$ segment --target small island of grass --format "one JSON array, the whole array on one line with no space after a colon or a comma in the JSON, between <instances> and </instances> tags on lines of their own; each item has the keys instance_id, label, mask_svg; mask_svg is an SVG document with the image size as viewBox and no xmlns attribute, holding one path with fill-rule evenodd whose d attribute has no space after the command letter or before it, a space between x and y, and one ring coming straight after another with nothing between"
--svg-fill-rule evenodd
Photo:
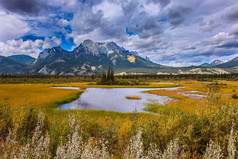
<instances>
[{"instance_id":1,"label":"small island of grass","mask_svg":"<svg viewBox=\"0 0 238 159\"><path fill-rule=\"evenodd\" d=\"M128 99L140 100L142 98L139 96L126 96L127 100Z\"/></svg>"}]
</instances>

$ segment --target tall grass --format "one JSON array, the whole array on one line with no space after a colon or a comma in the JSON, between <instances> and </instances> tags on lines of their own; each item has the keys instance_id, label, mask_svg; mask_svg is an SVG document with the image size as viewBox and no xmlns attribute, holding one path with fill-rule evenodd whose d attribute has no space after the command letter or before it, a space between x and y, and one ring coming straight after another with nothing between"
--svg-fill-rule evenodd
<instances>
[{"instance_id":1,"label":"tall grass","mask_svg":"<svg viewBox=\"0 0 238 159\"><path fill-rule=\"evenodd\" d=\"M45 115L39 112L38 117L37 124L34 130L31 138L29 138L23 142L18 137L19 130L19 126L16 124L13 128L9 130L8 135L1 143L1 152L0 157L13 159L18 158L23 159L27 158L40 159L40 158L44 159L48 158L63 159L108 159L113 158L113 154L109 152L107 146L107 142L103 138L99 139L100 138L90 137L85 143L81 134L82 131L79 126L75 119L75 117L69 116L68 123L69 132L65 138L61 136L61 141L56 148L57 150L55 155L50 152L50 136L47 130L45 130ZM164 150L160 150L158 143L150 143L148 148L144 147L143 140L143 131L140 127L136 135L131 137L120 158L127 159L169 159L186 158L186 153L184 150L184 145L181 144L181 140L178 138L172 139L168 144ZM204 155L204 159L219 159L224 158L235 159L237 155L236 149L237 135L234 131L234 126L232 126L228 140L227 151L229 155L224 155L222 151L221 144L210 140L206 148Z\"/></svg>"}]
</instances>

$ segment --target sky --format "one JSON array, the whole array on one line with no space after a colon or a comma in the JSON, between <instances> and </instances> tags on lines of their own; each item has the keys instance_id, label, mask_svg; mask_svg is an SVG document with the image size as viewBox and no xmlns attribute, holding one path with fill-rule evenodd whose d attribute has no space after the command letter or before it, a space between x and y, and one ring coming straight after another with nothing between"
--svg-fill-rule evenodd
<instances>
[{"instance_id":1,"label":"sky","mask_svg":"<svg viewBox=\"0 0 238 159\"><path fill-rule=\"evenodd\" d=\"M53 47L58 45L67 50L72 50L85 40L90 39L97 42L101 42L114 41L120 46L132 51L137 51L141 57L147 56L154 62L169 66L185 66L198 65L207 62L209 63L215 60L229 61L238 55L238 0L0 0L0 56L6 56L20 54L24 54L36 57L43 49Z\"/></svg>"}]
</instances>

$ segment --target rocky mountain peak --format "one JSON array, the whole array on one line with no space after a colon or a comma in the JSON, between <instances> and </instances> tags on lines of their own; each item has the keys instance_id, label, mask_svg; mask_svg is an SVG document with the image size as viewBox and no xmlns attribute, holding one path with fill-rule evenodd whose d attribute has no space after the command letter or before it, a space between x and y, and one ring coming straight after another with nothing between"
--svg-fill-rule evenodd
<instances>
[{"instance_id":1,"label":"rocky mountain peak","mask_svg":"<svg viewBox=\"0 0 238 159\"><path fill-rule=\"evenodd\" d=\"M41 52L40 53L36 60L33 62L36 63L42 60L47 59L55 58L55 59L59 57L64 55L67 51L60 47L61 46L57 46L55 47L46 49Z\"/></svg>"},{"instance_id":2,"label":"rocky mountain peak","mask_svg":"<svg viewBox=\"0 0 238 159\"><path fill-rule=\"evenodd\" d=\"M74 51L77 52L82 52L82 50L86 50L84 51L83 52L87 54L91 54L95 56L101 56L99 55L104 54L108 55L112 53L114 53L125 52L126 50L117 45L115 42L95 42L91 40L87 39L76 48L75 49Z\"/></svg>"},{"instance_id":3,"label":"rocky mountain peak","mask_svg":"<svg viewBox=\"0 0 238 159\"><path fill-rule=\"evenodd\" d=\"M224 62L220 60L216 60L211 63L213 65L218 65L224 63Z\"/></svg>"},{"instance_id":4,"label":"rocky mountain peak","mask_svg":"<svg viewBox=\"0 0 238 159\"><path fill-rule=\"evenodd\" d=\"M82 44L84 46L89 47L96 46L96 43L93 41L89 39L85 40Z\"/></svg>"}]
</instances>

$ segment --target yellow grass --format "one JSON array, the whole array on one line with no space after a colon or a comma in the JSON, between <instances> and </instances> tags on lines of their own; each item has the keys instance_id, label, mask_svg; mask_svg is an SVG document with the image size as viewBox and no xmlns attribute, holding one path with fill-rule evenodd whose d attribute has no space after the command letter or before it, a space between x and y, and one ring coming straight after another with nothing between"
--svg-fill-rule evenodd
<instances>
[{"instance_id":1,"label":"yellow grass","mask_svg":"<svg viewBox=\"0 0 238 159\"><path fill-rule=\"evenodd\" d=\"M155 88L176 87L181 86L177 89L173 90L153 90L148 92L159 95L166 96L176 99L180 99L177 101L173 100L165 104L170 107L175 107L187 112L195 112L200 111L201 105L206 106L206 99L189 99L189 97L180 94L187 91L198 91L197 94L201 94L206 95L208 91L207 84L212 82L188 81L167 81L165 82L161 84L155 83L151 83L147 85L132 86L110 85L96 85L95 83L81 82L75 83L53 84L8 84L0 85L0 104L5 103L4 98L8 98L8 103L13 106L23 105L23 104L35 106L42 106L42 105L70 98L74 95L78 93L83 92L83 89L90 87L117 88L122 88L126 87L131 88ZM231 97L234 93L238 94L238 82L224 81L217 81L220 83L227 84L220 87L219 93L221 96L221 102L227 102L238 103L238 99L232 99ZM51 88L53 86L66 86L79 87L82 89L80 90L61 89ZM130 96L126 98L133 99L140 97ZM171 82L173 84L167 84Z\"/></svg>"},{"instance_id":2,"label":"yellow grass","mask_svg":"<svg viewBox=\"0 0 238 159\"><path fill-rule=\"evenodd\" d=\"M206 108L207 108L208 104L207 106L207 101L204 99L191 99L187 98L187 99L180 101L172 101L167 103L166 106L174 108L179 108L181 111L186 112L193 113L199 115L201 115L203 110Z\"/></svg>"},{"instance_id":3,"label":"yellow grass","mask_svg":"<svg viewBox=\"0 0 238 159\"><path fill-rule=\"evenodd\" d=\"M179 88L175 90L152 90L148 92L159 95L166 96L171 97L169 98L180 99L178 100L172 100L166 103L165 105L169 107L179 108L181 111L193 113L201 115L203 110L207 108L208 106L208 102L206 98L196 99L191 99L187 96L180 94L185 92L192 91L199 91L197 92L193 92L193 94L201 94L205 96L205 98L209 90L207 86L208 84L215 83L213 82L212 82L190 81L192 80L188 81L170 81L168 82L176 83L180 85L180 88ZM238 94L238 82L232 81L215 81L218 82L218 87L220 88L217 93L217 94L221 96L221 99L220 99L222 103L227 103L227 102L231 103L238 104L238 100L237 99L233 99L230 97L234 94Z\"/></svg>"},{"instance_id":4,"label":"yellow grass","mask_svg":"<svg viewBox=\"0 0 238 159\"><path fill-rule=\"evenodd\" d=\"M35 106L41 106L50 103L60 101L63 99L67 99L71 98L75 94L83 92L84 89L88 87L92 87L113 88L123 88L125 87L134 88L138 87L143 88L148 88L161 87L159 88L168 87L173 87L177 85L165 84L152 84L146 85L134 86L102 85L96 85L96 83L80 82L76 83L72 83L54 84L1 84L0 87L0 104L6 103L5 99L7 99L7 103L8 103L12 106L26 105ZM82 89L78 90L68 89L64 89L50 88L55 86L75 87L79 87Z\"/></svg>"},{"instance_id":5,"label":"yellow grass","mask_svg":"<svg viewBox=\"0 0 238 159\"><path fill-rule=\"evenodd\" d=\"M11 106L28 105L34 106L38 106L49 103L54 102L58 100L62 100L62 98L66 98L71 96L74 94L82 92L82 90L75 90L61 89L51 88L52 85L48 84L7 84L5 85L0 85L0 103L4 103L6 98L7 99L9 100L7 101Z\"/></svg>"},{"instance_id":6,"label":"yellow grass","mask_svg":"<svg viewBox=\"0 0 238 159\"><path fill-rule=\"evenodd\" d=\"M95 83L76 83L54 84L8 84L0 85L0 104L4 103L4 97L8 97L10 105L17 106L26 103L26 106L44 106L49 103L55 102L64 99L70 99L74 95L83 91L82 89L89 87L101 87L108 88L119 87L140 88L144 87L151 88L162 87L160 88L180 86L180 88L173 90L155 90L150 92L159 95L163 95L178 99L166 103L166 108L162 105L152 105L152 109L156 109L165 114L169 114L174 110L178 109L182 111L196 114L202 116L208 105L206 99L191 99L188 97L178 94L186 91L199 91L199 94L207 95L208 89L206 86L209 82L187 81L169 81L176 84L151 84L142 86L103 86L95 85ZM81 125L85 136L90 136L92 132L96 137L101 135L100 131L104 130L113 134L114 133L118 135L118 144L115 145L115 150L124 148L125 143L129 140L130 135L136 123L136 127L146 127L149 120L158 121L154 126L149 127L149 130L153 129L161 135L163 140L169 141L174 130L172 129L178 129L182 124L173 120L174 115L167 119L166 116L149 113L140 113L136 114L128 113L121 113L97 110L60 110L54 109L50 110L46 109L44 113L47 113L48 120L53 130L60 133L55 135L57 140L59 134L64 131L68 116L68 114L75 114ZM219 90L220 95L228 95L221 98L222 102L229 101L234 103L238 103L238 100L233 99L230 97L235 89L237 94L238 83L236 82L219 81L219 83L224 83L228 84ZM73 90L50 88L53 86L71 86L80 87L82 90ZM23 116L24 114L22 115L19 112L19 116Z\"/></svg>"},{"instance_id":7,"label":"yellow grass","mask_svg":"<svg viewBox=\"0 0 238 159\"><path fill-rule=\"evenodd\" d=\"M127 100L128 99L140 100L142 98L139 96L126 96Z\"/></svg>"},{"instance_id":8,"label":"yellow grass","mask_svg":"<svg viewBox=\"0 0 238 159\"><path fill-rule=\"evenodd\" d=\"M175 99L184 99L189 97L179 94L178 95L178 90L152 90L148 92L150 92L150 93L159 95L163 96L167 96Z\"/></svg>"}]
</instances>

